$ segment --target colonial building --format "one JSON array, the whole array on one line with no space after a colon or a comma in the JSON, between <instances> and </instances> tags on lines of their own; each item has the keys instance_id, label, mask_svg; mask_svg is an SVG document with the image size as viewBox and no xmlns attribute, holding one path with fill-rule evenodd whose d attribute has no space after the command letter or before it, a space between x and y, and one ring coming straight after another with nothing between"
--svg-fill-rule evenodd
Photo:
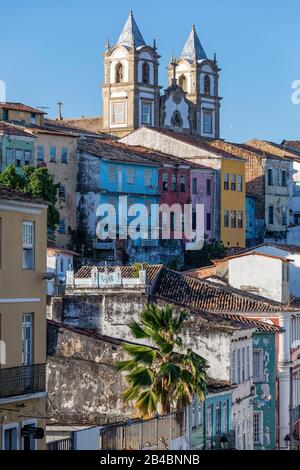
<instances>
[{"instance_id":1,"label":"colonial building","mask_svg":"<svg viewBox=\"0 0 300 470\"><path fill-rule=\"evenodd\" d=\"M197 163L215 171L215 205L214 222L215 230L214 235L218 240L222 240L226 247L245 247L245 160L228 151L223 150L209 144L214 142L214 140L207 142L200 138L164 129L151 129L143 126L120 140L128 145L142 145L186 160L190 163Z\"/></svg>"},{"instance_id":2,"label":"colonial building","mask_svg":"<svg viewBox=\"0 0 300 470\"><path fill-rule=\"evenodd\" d=\"M46 400L45 370L46 364L46 328L45 307L46 303L44 275L46 271L47 206L42 202L7 188L0 188L0 336L1 353L0 377L0 449L24 449L24 442L21 436L22 427L29 424L40 427L45 428ZM45 449L45 440L34 440L30 439L30 449Z\"/></svg>"},{"instance_id":3,"label":"colonial building","mask_svg":"<svg viewBox=\"0 0 300 470\"><path fill-rule=\"evenodd\" d=\"M0 121L0 171L3 171L8 165L14 165L18 168L22 167L26 164L30 164L33 162L35 138L31 133L26 131L23 127L9 123L10 122Z\"/></svg>"}]
</instances>

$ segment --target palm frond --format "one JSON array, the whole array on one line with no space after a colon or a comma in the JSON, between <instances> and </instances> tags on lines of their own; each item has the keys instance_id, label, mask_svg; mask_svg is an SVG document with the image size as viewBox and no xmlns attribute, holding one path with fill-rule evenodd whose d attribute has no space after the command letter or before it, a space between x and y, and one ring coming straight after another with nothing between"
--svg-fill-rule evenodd
<instances>
[{"instance_id":1,"label":"palm frond","mask_svg":"<svg viewBox=\"0 0 300 470\"><path fill-rule=\"evenodd\" d=\"M147 416L151 415L155 413L157 409L157 397L154 391L150 390L143 392L140 395L136 405L142 416Z\"/></svg>"}]
</instances>

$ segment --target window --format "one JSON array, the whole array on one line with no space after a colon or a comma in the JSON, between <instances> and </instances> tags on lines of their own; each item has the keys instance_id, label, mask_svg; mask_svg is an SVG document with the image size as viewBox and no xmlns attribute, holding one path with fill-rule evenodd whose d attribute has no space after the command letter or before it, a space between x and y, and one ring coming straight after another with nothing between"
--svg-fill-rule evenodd
<instances>
[{"instance_id":1,"label":"window","mask_svg":"<svg viewBox=\"0 0 300 470\"><path fill-rule=\"evenodd\" d=\"M212 113L208 111L204 111L203 114L203 133L206 134L212 134Z\"/></svg>"},{"instance_id":2,"label":"window","mask_svg":"<svg viewBox=\"0 0 300 470\"><path fill-rule=\"evenodd\" d=\"M221 424L221 407L220 403L217 403L216 408L216 434L219 435L221 434L221 429L222 431Z\"/></svg>"},{"instance_id":3,"label":"window","mask_svg":"<svg viewBox=\"0 0 300 470\"><path fill-rule=\"evenodd\" d=\"M237 178L237 188L239 192L242 192L243 190L243 179L242 175L238 175Z\"/></svg>"},{"instance_id":4,"label":"window","mask_svg":"<svg viewBox=\"0 0 300 470\"><path fill-rule=\"evenodd\" d=\"M179 77L179 85L183 90L184 91L186 92L187 90L187 83L185 75L184 74Z\"/></svg>"},{"instance_id":5,"label":"window","mask_svg":"<svg viewBox=\"0 0 300 470\"><path fill-rule=\"evenodd\" d=\"M273 186L273 171L272 169L268 169L267 176L268 174L267 178L268 176L268 184L269 186Z\"/></svg>"},{"instance_id":6,"label":"window","mask_svg":"<svg viewBox=\"0 0 300 470\"><path fill-rule=\"evenodd\" d=\"M222 432L226 434L227 434L229 430L228 427L229 426L228 419L228 403L229 402L225 401L222 406Z\"/></svg>"},{"instance_id":7,"label":"window","mask_svg":"<svg viewBox=\"0 0 300 470\"><path fill-rule=\"evenodd\" d=\"M127 179L127 183L130 184L135 184L135 168L129 167L129 169L128 167L126 171Z\"/></svg>"},{"instance_id":8,"label":"window","mask_svg":"<svg viewBox=\"0 0 300 470\"><path fill-rule=\"evenodd\" d=\"M22 438L22 450L36 450L37 446L37 440L30 437L28 440L28 447L29 448L25 449L24 445L26 445L24 442L24 438ZM27 426L37 427L37 421L35 418L34 420L30 420L22 421L22 427Z\"/></svg>"},{"instance_id":9,"label":"window","mask_svg":"<svg viewBox=\"0 0 300 470\"><path fill-rule=\"evenodd\" d=\"M231 176L231 189L232 191L236 191L236 176L237 175L233 174Z\"/></svg>"},{"instance_id":10,"label":"window","mask_svg":"<svg viewBox=\"0 0 300 470\"><path fill-rule=\"evenodd\" d=\"M283 170L281 174L281 184L284 188L285 187L287 186L287 174L286 170Z\"/></svg>"},{"instance_id":11,"label":"window","mask_svg":"<svg viewBox=\"0 0 300 470\"><path fill-rule=\"evenodd\" d=\"M33 361L33 315L31 314L24 314L22 317L22 365L31 365Z\"/></svg>"},{"instance_id":12,"label":"window","mask_svg":"<svg viewBox=\"0 0 300 470\"><path fill-rule=\"evenodd\" d=\"M207 213L206 216L206 229L207 231L211 231L211 213Z\"/></svg>"},{"instance_id":13,"label":"window","mask_svg":"<svg viewBox=\"0 0 300 470\"><path fill-rule=\"evenodd\" d=\"M231 378L232 384L236 384L236 353L235 349L232 353L232 357L231 374Z\"/></svg>"},{"instance_id":14,"label":"window","mask_svg":"<svg viewBox=\"0 0 300 470\"><path fill-rule=\"evenodd\" d=\"M253 415L253 438L254 444L263 444L263 416L262 412L254 412Z\"/></svg>"},{"instance_id":15,"label":"window","mask_svg":"<svg viewBox=\"0 0 300 470\"><path fill-rule=\"evenodd\" d=\"M168 175L167 173L163 173L163 191L168 191Z\"/></svg>"},{"instance_id":16,"label":"window","mask_svg":"<svg viewBox=\"0 0 300 470\"><path fill-rule=\"evenodd\" d=\"M177 191L177 176L176 174L172 174L172 191L175 192Z\"/></svg>"},{"instance_id":17,"label":"window","mask_svg":"<svg viewBox=\"0 0 300 470\"><path fill-rule=\"evenodd\" d=\"M197 178L193 178L192 181L192 194L197 194Z\"/></svg>"},{"instance_id":18,"label":"window","mask_svg":"<svg viewBox=\"0 0 300 470\"><path fill-rule=\"evenodd\" d=\"M121 83L123 80L123 67L121 63L118 63L116 66L116 71L115 69L116 75L116 83Z\"/></svg>"},{"instance_id":19,"label":"window","mask_svg":"<svg viewBox=\"0 0 300 470\"><path fill-rule=\"evenodd\" d=\"M66 193L65 186L64 186L60 184L59 187L59 198L60 198L64 199L66 195Z\"/></svg>"},{"instance_id":20,"label":"window","mask_svg":"<svg viewBox=\"0 0 300 470\"><path fill-rule=\"evenodd\" d=\"M236 383L240 383L241 381L241 352L239 348L237 351L237 372Z\"/></svg>"},{"instance_id":21,"label":"window","mask_svg":"<svg viewBox=\"0 0 300 470\"><path fill-rule=\"evenodd\" d=\"M32 154L30 150L25 150L24 153L24 165L30 165L32 162Z\"/></svg>"},{"instance_id":22,"label":"window","mask_svg":"<svg viewBox=\"0 0 300 470\"><path fill-rule=\"evenodd\" d=\"M205 75L204 80L204 94L209 96L211 94L210 91L211 85L211 81L209 75Z\"/></svg>"},{"instance_id":23,"label":"window","mask_svg":"<svg viewBox=\"0 0 300 470\"><path fill-rule=\"evenodd\" d=\"M142 68L142 80L144 84L149 84L150 78L150 68L148 63L146 62L144 62Z\"/></svg>"},{"instance_id":24,"label":"window","mask_svg":"<svg viewBox=\"0 0 300 470\"><path fill-rule=\"evenodd\" d=\"M206 181L206 193L209 197L211 194L211 181L212 180L208 179Z\"/></svg>"},{"instance_id":25,"label":"window","mask_svg":"<svg viewBox=\"0 0 300 470\"><path fill-rule=\"evenodd\" d=\"M238 228L243 228L243 211L238 211Z\"/></svg>"},{"instance_id":26,"label":"window","mask_svg":"<svg viewBox=\"0 0 300 470\"><path fill-rule=\"evenodd\" d=\"M64 272L64 261L62 257L60 260L60 272Z\"/></svg>"},{"instance_id":27,"label":"window","mask_svg":"<svg viewBox=\"0 0 300 470\"><path fill-rule=\"evenodd\" d=\"M62 147L61 152L61 162L64 163L68 163L68 148L64 147Z\"/></svg>"},{"instance_id":28,"label":"window","mask_svg":"<svg viewBox=\"0 0 300 470\"><path fill-rule=\"evenodd\" d=\"M152 169L145 169L144 172L144 185L148 187L152 185Z\"/></svg>"},{"instance_id":29,"label":"window","mask_svg":"<svg viewBox=\"0 0 300 470\"><path fill-rule=\"evenodd\" d=\"M253 350L253 382L262 382L263 380L264 373L263 360L263 351L261 350Z\"/></svg>"},{"instance_id":30,"label":"window","mask_svg":"<svg viewBox=\"0 0 300 470\"><path fill-rule=\"evenodd\" d=\"M65 234L66 230L65 224L65 220L63 219L62 218L59 222L58 231L58 233L63 234Z\"/></svg>"},{"instance_id":31,"label":"window","mask_svg":"<svg viewBox=\"0 0 300 470\"><path fill-rule=\"evenodd\" d=\"M122 102L117 102L112 104L112 120L113 124L121 124L125 122L125 110L124 103Z\"/></svg>"},{"instance_id":32,"label":"window","mask_svg":"<svg viewBox=\"0 0 300 470\"><path fill-rule=\"evenodd\" d=\"M39 161L43 161L44 159L44 146L40 145L37 148L37 160Z\"/></svg>"},{"instance_id":33,"label":"window","mask_svg":"<svg viewBox=\"0 0 300 470\"><path fill-rule=\"evenodd\" d=\"M50 161L54 162L55 160L56 162L56 146L50 146Z\"/></svg>"},{"instance_id":34,"label":"window","mask_svg":"<svg viewBox=\"0 0 300 470\"><path fill-rule=\"evenodd\" d=\"M34 269L34 246L35 242L34 238L34 223L32 222L23 222L22 229L23 233L22 234L22 238L23 260L23 269Z\"/></svg>"},{"instance_id":35,"label":"window","mask_svg":"<svg viewBox=\"0 0 300 470\"><path fill-rule=\"evenodd\" d=\"M186 190L186 177L183 175L181 175L180 178L180 192L185 192Z\"/></svg>"},{"instance_id":36,"label":"window","mask_svg":"<svg viewBox=\"0 0 300 470\"><path fill-rule=\"evenodd\" d=\"M108 182L111 183L115 183L116 181L116 166L114 165L108 165Z\"/></svg>"},{"instance_id":37,"label":"window","mask_svg":"<svg viewBox=\"0 0 300 470\"><path fill-rule=\"evenodd\" d=\"M274 210L273 206L269 206L268 209L268 221L270 225L273 225L274 223Z\"/></svg>"},{"instance_id":38,"label":"window","mask_svg":"<svg viewBox=\"0 0 300 470\"><path fill-rule=\"evenodd\" d=\"M21 167L23 163L23 150L20 149L16 149L16 167Z\"/></svg>"},{"instance_id":39,"label":"window","mask_svg":"<svg viewBox=\"0 0 300 470\"><path fill-rule=\"evenodd\" d=\"M151 125L151 117L152 105L148 103L142 103L142 124Z\"/></svg>"},{"instance_id":40,"label":"window","mask_svg":"<svg viewBox=\"0 0 300 470\"><path fill-rule=\"evenodd\" d=\"M4 437L4 443L3 441L4 446L4 450L17 450L18 448L18 429L17 425L9 425L9 427L3 427Z\"/></svg>"},{"instance_id":41,"label":"window","mask_svg":"<svg viewBox=\"0 0 300 470\"><path fill-rule=\"evenodd\" d=\"M243 347L242 350L242 381L243 383L246 379L246 354L245 347Z\"/></svg>"},{"instance_id":42,"label":"window","mask_svg":"<svg viewBox=\"0 0 300 470\"><path fill-rule=\"evenodd\" d=\"M224 175L224 190L229 190L229 175L230 174L226 173Z\"/></svg>"},{"instance_id":43,"label":"window","mask_svg":"<svg viewBox=\"0 0 300 470\"><path fill-rule=\"evenodd\" d=\"M287 225L287 209L286 207L282 207L281 212L282 225L285 226Z\"/></svg>"},{"instance_id":44,"label":"window","mask_svg":"<svg viewBox=\"0 0 300 470\"><path fill-rule=\"evenodd\" d=\"M247 346L246 359L246 379L249 380L250 376L250 348L251 347Z\"/></svg>"},{"instance_id":45,"label":"window","mask_svg":"<svg viewBox=\"0 0 300 470\"><path fill-rule=\"evenodd\" d=\"M228 210L224 210L224 227L229 227L229 212Z\"/></svg>"},{"instance_id":46,"label":"window","mask_svg":"<svg viewBox=\"0 0 300 470\"><path fill-rule=\"evenodd\" d=\"M9 110L7 109L3 109L3 119L4 121L8 121L9 119Z\"/></svg>"},{"instance_id":47,"label":"window","mask_svg":"<svg viewBox=\"0 0 300 470\"><path fill-rule=\"evenodd\" d=\"M14 165L14 152L13 148L7 148L6 151L6 161L7 165Z\"/></svg>"},{"instance_id":48,"label":"window","mask_svg":"<svg viewBox=\"0 0 300 470\"><path fill-rule=\"evenodd\" d=\"M36 123L36 114L35 113L31 113L31 124L35 125Z\"/></svg>"},{"instance_id":49,"label":"window","mask_svg":"<svg viewBox=\"0 0 300 470\"><path fill-rule=\"evenodd\" d=\"M236 228L236 212L237 211L233 210L231 212L231 228Z\"/></svg>"},{"instance_id":50,"label":"window","mask_svg":"<svg viewBox=\"0 0 300 470\"><path fill-rule=\"evenodd\" d=\"M207 409L207 434L210 438L212 436L213 428L213 409L211 404Z\"/></svg>"},{"instance_id":51,"label":"window","mask_svg":"<svg viewBox=\"0 0 300 470\"><path fill-rule=\"evenodd\" d=\"M196 211L193 210L192 215L192 230L196 230L197 224L197 215Z\"/></svg>"}]
</instances>

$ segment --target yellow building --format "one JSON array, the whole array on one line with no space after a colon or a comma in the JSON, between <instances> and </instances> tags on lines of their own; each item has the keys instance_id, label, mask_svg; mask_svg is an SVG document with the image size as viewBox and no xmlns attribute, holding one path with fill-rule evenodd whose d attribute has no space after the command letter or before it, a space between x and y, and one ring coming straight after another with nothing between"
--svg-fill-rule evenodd
<instances>
[{"instance_id":1,"label":"yellow building","mask_svg":"<svg viewBox=\"0 0 300 470\"><path fill-rule=\"evenodd\" d=\"M44 125L44 114L41 110L25 105L21 103L9 102L0 102L0 120L11 122L21 125L30 125L39 126Z\"/></svg>"},{"instance_id":2,"label":"yellow building","mask_svg":"<svg viewBox=\"0 0 300 470\"><path fill-rule=\"evenodd\" d=\"M42 275L46 272L46 262L47 206L42 202L33 199L15 191L1 187L0 192L0 346L0 449L24 449L24 441L21 435L22 426L29 425L45 428L46 398L45 369L46 365L46 345L45 282ZM45 439L37 440L30 439L30 449L45 449Z\"/></svg>"},{"instance_id":3,"label":"yellow building","mask_svg":"<svg viewBox=\"0 0 300 470\"><path fill-rule=\"evenodd\" d=\"M242 159L225 157L221 161L221 197L220 224L221 230L220 237L225 247L245 247L245 243L246 239L245 235L246 231L245 182L245 163Z\"/></svg>"}]
</instances>

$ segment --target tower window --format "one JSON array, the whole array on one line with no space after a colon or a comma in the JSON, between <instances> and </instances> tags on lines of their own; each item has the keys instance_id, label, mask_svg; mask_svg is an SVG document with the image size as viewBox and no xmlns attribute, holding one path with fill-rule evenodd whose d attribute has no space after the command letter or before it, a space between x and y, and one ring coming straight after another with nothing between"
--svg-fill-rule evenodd
<instances>
[{"instance_id":1,"label":"tower window","mask_svg":"<svg viewBox=\"0 0 300 470\"><path fill-rule=\"evenodd\" d=\"M150 103L142 103L142 124L151 125L151 115L152 107Z\"/></svg>"},{"instance_id":2,"label":"tower window","mask_svg":"<svg viewBox=\"0 0 300 470\"><path fill-rule=\"evenodd\" d=\"M209 75L205 75L204 82L204 94L210 96L211 82Z\"/></svg>"},{"instance_id":3,"label":"tower window","mask_svg":"<svg viewBox=\"0 0 300 470\"><path fill-rule=\"evenodd\" d=\"M182 74L179 78L179 85L186 93L187 89L187 83L185 75Z\"/></svg>"},{"instance_id":4,"label":"tower window","mask_svg":"<svg viewBox=\"0 0 300 470\"><path fill-rule=\"evenodd\" d=\"M150 80L150 68L148 63L146 62L144 62L142 68L142 80L144 84L149 84Z\"/></svg>"},{"instance_id":5,"label":"tower window","mask_svg":"<svg viewBox=\"0 0 300 470\"><path fill-rule=\"evenodd\" d=\"M118 63L116 66L116 83L121 83L123 80L123 67L121 63Z\"/></svg>"},{"instance_id":6,"label":"tower window","mask_svg":"<svg viewBox=\"0 0 300 470\"><path fill-rule=\"evenodd\" d=\"M212 134L212 113L209 111L204 111L203 114L203 133L206 134Z\"/></svg>"},{"instance_id":7,"label":"tower window","mask_svg":"<svg viewBox=\"0 0 300 470\"><path fill-rule=\"evenodd\" d=\"M124 103L122 102L118 103L118 102L112 104L112 120L113 124L121 124L125 122L125 110Z\"/></svg>"}]
</instances>

